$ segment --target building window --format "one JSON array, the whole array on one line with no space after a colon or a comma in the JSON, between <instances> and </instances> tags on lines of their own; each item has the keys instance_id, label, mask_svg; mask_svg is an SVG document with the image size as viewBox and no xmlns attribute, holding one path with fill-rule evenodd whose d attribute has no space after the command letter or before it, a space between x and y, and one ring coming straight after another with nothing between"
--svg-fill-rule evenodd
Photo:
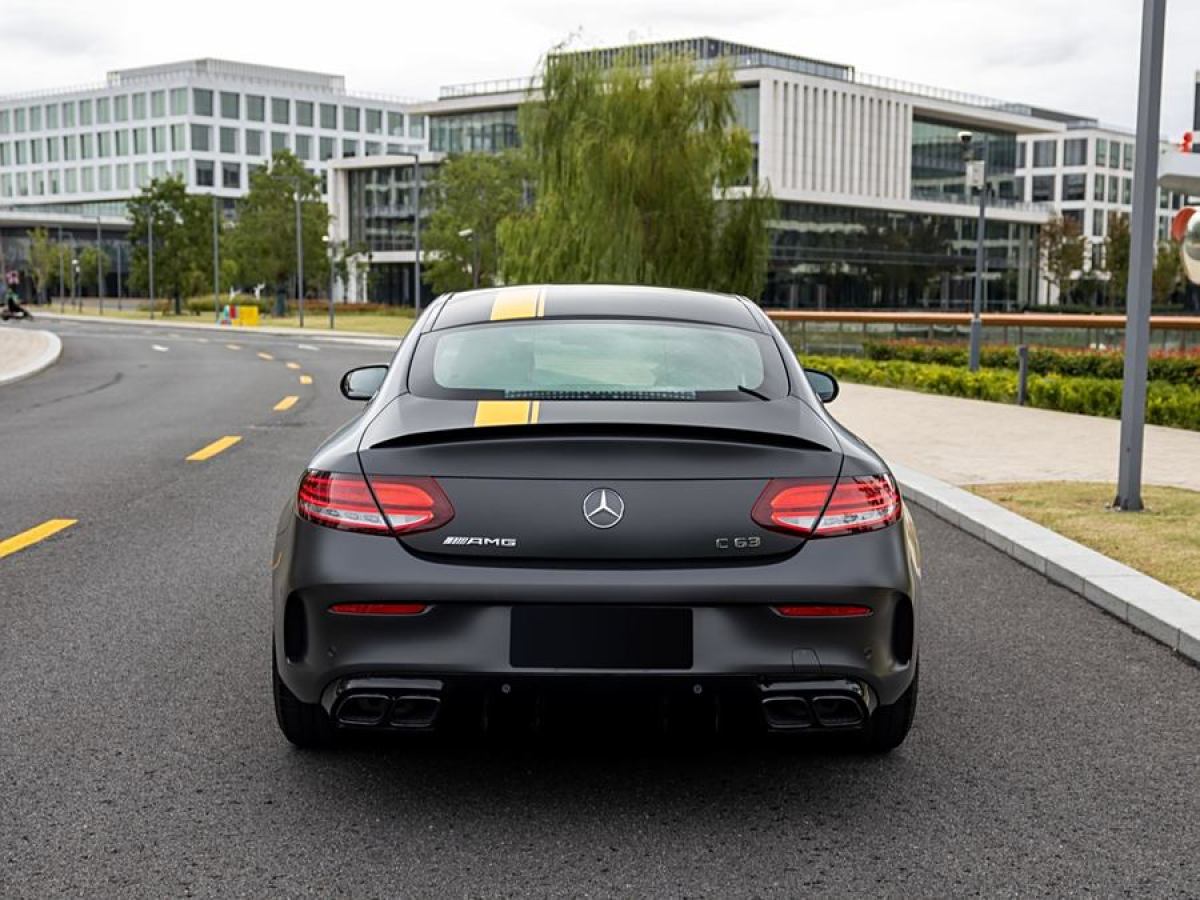
<instances>
[{"instance_id":1,"label":"building window","mask_svg":"<svg viewBox=\"0 0 1200 900\"><path fill-rule=\"evenodd\" d=\"M17 141L13 143L14 150L15 162L17 166L24 165L27 161L26 145L24 141Z\"/></svg>"},{"instance_id":2,"label":"building window","mask_svg":"<svg viewBox=\"0 0 1200 900\"><path fill-rule=\"evenodd\" d=\"M220 152L224 154L234 154L238 153L237 144L238 129L230 127L220 127Z\"/></svg>"},{"instance_id":3,"label":"building window","mask_svg":"<svg viewBox=\"0 0 1200 900\"><path fill-rule=\"evenodd\" d=\"M236 119L240 118L240 95L235 92L228 92L222 91L220 94L220 113L222 118L229 119Z\"/></svg>"},{"instance_id":4,"label":"building window","mask_svg":"<svg viewBox=\"0 0 1200 900\"><path fill-rule=\"evenodd\" d=\"M194 88L192 92L193 108L193 114L201 116L206 116L211 117L213 114L213 91L209 89Z\"/></svg>"},{"instance_id":5,"label":"building window","mask_svg":"<svg viewBox=\"0 0 1200 900\"><path fill-rule=\"evenodd\" d=\"M251 121L261 122L265 122L265 99L263 96L247 94L246 97L246 118Z\"/></svg>"},{"instance_id":6,"label":"building window","mask_svg":"<svg viewBox=\"0 0 1200 900\"><path fill-rule=\"evenodd\" d=\"M1053 168L1056 164L1056 142L1052 140L1033 141L1033 168Z\"/></svg>"},{"instance_id":7,"label":"building window","mask_svg":"<svg viewBox=\"0 0 1200 900\"><path fill-rule=\"evenodd\" d=\"M134 164L134 181L135 187L139 189L144 187L149 183L150 177L148 163L143 162Z\"/></svg>"},{"instance_id":8,"label":"building window","mask_svg":"<svg viewBox=\"0 0 1200 900\"><path fill-rule=\"evenodd\" d=\"M52 104L46 106L45 111L46 126L48 130L58 129L58 106Z\"/></svg>"},{"instance_id":9,"label":"building window","mask_svg":"<svg viewBox=\"0 0 1200 900\"><path fill-rule=\"evenodd\" d=\"M1116 169L1120 168L1120 161L1121 147L1119 141L1111 141L1109 145L1109 168Z\"/></svg>"},{"instance_id":10,"label":"building window","mask_svg":"<svg viewBox=\"0 0 1200 900\"><path fill-rule=\"evenodd\" d=\"M313 127L314 121L314 104L310 101L302 101L298 100L295 102L296 120L296 124L300 126L309 128Z\"/></svg>"},{"instance_id":11,"label":"building window","mask_svg":"<svg viewBox=\"0 0 1200 900\"><path fill-rule=\"evenodd\" d=\"M319 143L319 158L322 162L333 158L335 154L335 142L334 138L328 137L321 137Z\"/></svg>"},{"instance_id":12,"label":"building window","mask_svg":"<svg viewBox=\"0 0 1200 900\"><path fill-rule=\"evenodd\" d=\"M214 163L209 160L195 160L195 185L202 187L214 187Z\"/></svg>"},{"instance_id":13,"label":"building window","mask_svg":"<svg viewBox=\"0 0 1200 900\"><path fill-rule=\"evenodd\" d=\"M356 107L342 107L342 126L343 130L356 132L360 130L360 110Z\"/></svg>"},{"instance_id":14,"label":"building window","mask_svg":"<svg viewBox=\"0 0 1200 900\"><path fill-rule=\"evenodd\" d=\"M232 163L226 162L222 164L222 187L230 189L240 189L241 185L241 165L238 163Z\"/></svg>"},{"instance_id":15,"label":"building window","mask_svg":"<svg viewBox=\"0 0 1200 900\"><path fill-rule=\"evenodd\" d=\"M31 139L29 143L30 151L30 162L34 164L38 164L42 162L42 147L40 139ZM66 158L71 159L75 159L73 154ZM64 156L66 156L66 148L64 148Z\"/></svg>"},{"instance_id":16,"label":"building window","mask_svg":"<svg viewBox=\"0 0 1200 900\"><path fill-rule=\"evenodd\" d=\"M1093 200L1099 202L1103 202L1105 198L1105 176L1101 173L1094 174L1093 195Z\"/></svg>"},{"instance_id":17,"label":"building window","mask_svg":"<svg viewBox=\"0 0 1200 900\"><path fill-rule=\"evenodd\" d=\"M290 120L290 101L286 98L271 98L271 121L275 124L288 124Z\"/></svg>"},{"instance_id":18,"label":"building window","mask_svg":"<svg viewBox=\"0 0 1200 900\"><path fill-rule=\"evenodd\" d=\"M1086 200L1086 174L1082 173L1073 173L1063 175L1063 201L1081 201Z\"/></svg>"},{"instance_id":19,"label":"building window","mask_svg":"<svg viewBox=\"0 0 1200 900\"><path fill-rule=\"evenodd\" d=\"M125 130L119 130L114 132L114 144L116 156L125 156L129 155L129 133Z\"/></svg>"},{"instance_id":20,"label":"building window","mask_svg":"<svg viewBox=\"0 0 1200 900\"><path fill-rule=\"evenodd\" d=\"M147 99L144 93L132 94L132 111L134 120L144 120L147 116Z\"/></svg>"},{"instance_id":21,"label":"building window","mask_svg":"<svg viewBox=\"0 0 1200 900\"><path fill-rule=\"evenodd\" d=\"M1016 147L1016 156L1015 169L1023 169L1026 165L1026 143L1018 141Z\"/></svg>"},{"instance_id":22,"label":"building window","mask_svg":"<svg viewBox=\"0 0 1200 900\"><path fill-rule=\"evenodd\" d=\"M351 139L344 139L342 142L342 158L349 158L356 157L358 154L357 145L358 141Z\"/></svg>"},{"instance_id":23,"label":"building window","mask_svg":"<svg viewBox=\"0 0 1200 900\"><path fill-rule=\"evenodd\" d=\"M1126 170L1132 170L1134 166L1134 144L1123 144L1123 168Z\"/></svg>"},{"instance_id":24,"label":"building window","mask_svg":"<svg viewBox=\"0 0 1200 900\"><path fill-rule=\"evenodd\" d=\"M0 134L9 134L11 123L9 110L0 110Z\"/></svg>"},{"instance_id":25,"label":"building window","mask_svg":"<svg viewBox=\"0 0 1200 900\"><path fill-rule=\"evenodd\" d=\"M58 141L55 137L46 138L46 161L53 163L58 161Z\"/></svg>"},{"instance_id":26,"label":"building window","mask_svg":"<svg viewBox=\"0 0 1200 900\"><path fill-rule=\"evenodd\" d=\"M123 122L128 120L128 96L122 95L113 98L113 118L114 122Z\"/></svg>"},{"instance_id":27,"label":"building window","mask_svg":"<svg viewBox=\"0 0 1200 900\"><path fill-rule=\"evenodd\" d=\"M105 165L98 168L98 187L100 191L110 191L112 188L112 170L110 166Z\"/></svg>"},{"instance_id":28,"label":"building window","mask_svg":"<svg viewBox=\"0 0 1200 900\"><path fill-rule=\"evenodd\" d=\"M425 124L426 118L423 116L409 116L409 138L414 139L423 139L425 135Z\"/></svg>"},{"instance_id":29,"label":"building window","mask_svg":"<svg viewBox=\"0 0 1200 900\"><path fill-rule=\"evenodd\" d=\"M289 149L288 133L280 132L271 132L271 147L272 155L277 152Z\"/></svg>"},{"instance_id":30,"label":"building window","mask_svg":"<svg viewBox=\"0 0 1200 900\"><path fill-rule=\"evenodd\" d=\"M210 151L212 146L211 135L211 127L206 125L192 124L190 129L191 133L191 148L195 151L205 152Z\"/></svg>"},{"instance_id":31,"label":"building window","mask_svg":"<svg viewBox=\"0 0 1200 900\"><path fill-rule=\"evenodd\" d=\"M0 180L0 196L7 197L11 197L13 193L13 180L11 174L4 174Z\"/></svg>"},{"instance_id":32,"label":"building window","mask_svg":"<svg viewBox=\"0 0 1200 900\"><path fill-rule=\"evenodd\" d=\"M152 163L152 171L154 179L162 179L166 177L168 170L168 165L166 160L157 160Z\"/></svg>"},{"instance_id":33,"label":"building window","mask_svg":"<svg viewBox=\"0 0 1200 900\"><path fill-rule=\"evenodd\" d=\"M1122 181L1122 202L1125 206L1131 204L1131 179L1125 177Z\"/></svg>"},{"instance_id":34,"label":"building window","mask_svg":"<svg viewBox=\"0 0 1200 900\"><path fill-rule=\"evenodd\" d=\"M383 116L381 110L367 109L365 118L366 120L366 132L370 134L382 134L383 130Z\"/></svg>"},{"instance_id":35,"label":"building window","mask_svg":"<svg viewBox=\"0 0 1200 900\"><path fill-rule=\"evenodd\" d=\"M1064 141L1064 166L1082 166L1087 164L1087 138L1073 138Z\"/></svg>"},{"instance_id":36,"label":"building window","mask_svg":"<svg viewBox=\"0 0 1200 900\"><path fill-rule=\"evenodd\" d=\"M116 165L116 185L118 190L128 190L130 186L130 170L127 164Z\"/></svg>"},{"instance_id":37,"label":"building window","mask_svg":"<svg viewBox=\"0 0 1200 900\"><path fill-rule=\"evenodd\" d=\"M0 167L4 167L10 165L10 145L6 142L0 142Z\"/></svg>"},{"instance_id":38,"label":"building window","mask_svg":"<svg viewBox=\"0 0 1200 900\"><path fill-rule=\"evenodd\" d=\"M73 135L67 135L63 137L63 159L69 161L74 161L77 157L77 136ZM35 163L39 161L36 157L30 161Z\"/></svg>"},{"instance_id":39,"label":"building window","mask_svg":"<svg viewBox=\"0 0 1200 900\"><path fill-rule=\"evenodd\" d=\"M171 166L173 177L177 178L186 184L188 176L188 168L186 159L179 159L172 161Z\"/></svg>"},{"instance_id":40,"label":"building window","mask_svg":"<svg viewBox=\"0 0 1200 900\"><path fill-rule=\"evenodd\" d=\"M82 193L90 193L94 192L95 186L94 170L90 167L80 169L80 176L81 182L80 187Z\"/></svg>"},{"instance_id":41,"label":"building window","mask_svg":"<svg viewBox=\"0 0 1200 900\"><path fill-rule=\"evenodd\" d=\"M109 98L105 97L96 99L95 107L96 119L96 124L109 124L111 117L111 106Z\"/></svg>"},{"instance_id":42,"label":"building window","mask_svg":"<svg viewBox=\"0 0 1200 900\"><path fill-rule=\"evenodd\" d=\"M25 117L26 113L24 108L18 108L13 111L14 128L14 132L19 133L25 132Z\"/></svg>"},{"instance_id":43,"label":"building window","mask_svg":"<svg viewBox=\"0 0 1200 900\"><path fill-rule=\"evenodd\" d=\"M320 128L327 130L336 130L337 126L337 109L335 105L322 103L320 106Z\"/></svg>"},{"instance_id":44,"label":"building window","mask_svg":"<svg viewBox=\"0 0 1200 900\"><path fill-rule=\"evenodd\" d=\"M1039 176L1033 176L1031 180L1032 196L1032 202L1053 202L1056 200L1055 193L1055 176L1051 175L1043 175Z\"/></svg>"},{"instance_id":45,"label":"building window","mask_svg":"<svg viewBox=\"0 0 1200 900\"><path fill-rule=\"evenodd\" d=\"M394 137L404 137L405 133L404 122L404 115L401 113L388 111L387 116L387 135Z\"/></svg>"},{"instance_id":46,"label":"building window","mask_svg":"<svg viewBox=\"0 0 1200 900\"><path fill-rule=\"evenodd\" d=\"M133 140L133 151L134 155L144 155L148 153L148 139L147 128L134 128L132 132Z\"/></svg>"},{"instance_id":47,"label":"building window","mask_svg":"<svg viewBox=\"0 0 1200 900\"><path fill-rule=\"evenodd\" d=\"M247 129L244 136L245 140L245 151L246 155L255 156L263 156L263 132L260 130L255 130Z\"/></svg>"},{"instance_id":48,"label":"building window","mask_svg":"<svg viewBox=\"0 0 1200 900\"><path fill-rule=\"evenodd\" d=\"M187 148L186 143L186 130L185 125L181 123L171 125L171 151L176 153L181 152L186 152Z\"/></svg>"},{"instance_id":49,"label":"building window","mask_svg":"<svg viewBox=\"0 0 1200 900\"><path fill-rule=\"evenodd\" d=\"M166 114L166 92L162 90L157 90L150 93L151 101L151 115L155 118L163 118Z\"/></svg>"},{"instance_id":50,"label":"building window","mask_svg":"<svg viewBox=\"0 0 1200 900\"><path fill-rule=\"evenodd\" d=\"M112 150L111 133L106 131L96 133L97 155L100 158L109 158L112 154Z\"/></svg>"},{"instance_id":51,"label":"building window","mask_svg":"<svg viewBox=\"0 0 1200 900\"><path fill-rule=\"evenodd\" d=\"M312 138L308 135L297 134L295 137L295 155L302 160L310 160L312 157Z\"/></svg>"},{"instance_id":52,"label":"building window","mask_svg":"<svg viewBox=\"0 0 1200 900\"><path fill-rule=\"evenodd\" d=\"M34 132L42 130L42 106L29 107L29 130Z\"/></svg>"},{"instance_id":53,"label":"building window","mask_svg":"<svg viewBox=\"0 0 1200 900\"><path fill-rule=\"evenodd\" d=\"M72 168L64 170L64 193L70 194L74 194L78 192L77 174L77 169Z\"/></svg>"},{"instance_id":54,"label":"building window","mask_svg":"<svg viewBox=\"0 0 1200 900\"><path fill-rule=\"evenodd\" d=\"M187 100L187 92L186 88L172 88L170 91L170 107L171 115L184 115L188 113Z\"/></svg>"},{"instance_id":55,"label":"building window","mask_svg":"<svg viewBox=\"0 0 1200 900\"><path fill-rule=\"evenodd\" d=\"M1108 191L1108 202L1114 204L1119 202L1120 179L1115 176L1109 176L1108 181L1109 186Z\"/></svg>"},{"instance_id":56,"label":"building window","mask_svg":"<svg viewBox=\"0 0 1200 900\"><path fill-rule=\"evenodd\" d=\"M80 158L85 160L93 158L93 142L94 136L90 132L79 135Z\"/></svg>"},{"instance_id":57,"label":"building window","mask_svg":"<svg viewBox=\"0 0 1200 900\"><path fill-rule=\"evenodd\" d=\"M364 156L377 156L382 154L382 148L380 142L374 141L366 141L364 144Z\"/></svg>"},{"instance_id":58,"label":"building window","mask_svg":"<svg viewBox=\"0 0 1200 900\"><path fill-rule=\"evenodd\" d=\"M151 130L151 148L153 153L158 154L162 154L168 152L167 129L165 125L154 126Z\"/></svg>"}]
</instances>

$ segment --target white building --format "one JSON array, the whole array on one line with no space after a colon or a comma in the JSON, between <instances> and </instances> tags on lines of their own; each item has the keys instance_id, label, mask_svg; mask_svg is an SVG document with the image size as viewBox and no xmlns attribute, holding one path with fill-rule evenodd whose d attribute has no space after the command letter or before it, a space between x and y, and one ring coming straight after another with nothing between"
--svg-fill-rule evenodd
<instances>
[{"instance_id":1,"label":"white building","mask_svg":"<svg viewBox=\"0 0 1200 900\"><path fill-rule=\"evenodd\" d=\"M124 213L125 202L153 178L173 174L184 178L190 190L233 199L245 193L252 168L266 164L274 150L289 149L312 171L323 175L329 160L426 148L426 120L405 100L347 92L342 76L211 59L196 60L110 72L104 84L0 98L0 207L50 206L63 211Z\"/></svg>"}]
</instances>

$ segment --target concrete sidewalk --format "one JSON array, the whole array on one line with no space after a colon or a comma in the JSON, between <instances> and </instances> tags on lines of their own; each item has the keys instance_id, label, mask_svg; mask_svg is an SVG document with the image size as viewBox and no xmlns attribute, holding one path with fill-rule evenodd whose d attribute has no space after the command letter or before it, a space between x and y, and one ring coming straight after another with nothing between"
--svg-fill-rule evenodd
<instances>
[{"instance_id":1,"label":"concrete sidewalk","mask_svg":"<svg viewBox=\"0 0 1200 900\"><path fill-rule=\"evenodd\" d=\"M15 324L0 324L0 385L16 382L39 372L56 362L62 351L61 340L53 333Z\"/></svg>"},{"instance_id":2,"label":"concrete sidewalk","mask_svg":"<svg viewBox=\"0 0 1200 900\"><path fill-rule=\"evenodd\" d=\"M957 485L992 482L1047 481L1117 481L1120 424L1117 420L880 387L843 383L841 395L828 407L831 414L851 430L865 439L888 460ZM1147 425L1145 439L1144 482L1200 490L1200 432Z\"/></svg>"}]
</instances>

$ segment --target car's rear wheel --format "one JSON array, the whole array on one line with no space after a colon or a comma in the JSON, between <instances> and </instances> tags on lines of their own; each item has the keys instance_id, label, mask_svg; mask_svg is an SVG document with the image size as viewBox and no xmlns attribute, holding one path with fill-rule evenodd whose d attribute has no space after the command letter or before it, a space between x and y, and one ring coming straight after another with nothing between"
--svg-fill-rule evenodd
<instances>
[{"instance_id":1,"label":"car's rear wheel","mask_svg":"<svg viewBox=\"0 0 1200 900\"><path fill-rule=\"evenodd\" d=\"M329 747L335 742L337 734L335 726L321 705L301 702L284 684L279 674L274 645L272 651L272 668L274 701L277 723L284 736L294 745L302 749L317 749Z\"/></svg>"},{"instance_id":2,"label":"car's rear wheel","mask_svg":"<svg viewBox=\"0 0 1200 900\"><path fill-rule=\"evenodd\" d=\"M906 738L911 728L917 705L919 677L919 671L915 671L912 682L904 694L893 704L878 707L872 716L864 737L863 750L872 753L886 753L901 745Z\"/></svg>"}]
</instances>

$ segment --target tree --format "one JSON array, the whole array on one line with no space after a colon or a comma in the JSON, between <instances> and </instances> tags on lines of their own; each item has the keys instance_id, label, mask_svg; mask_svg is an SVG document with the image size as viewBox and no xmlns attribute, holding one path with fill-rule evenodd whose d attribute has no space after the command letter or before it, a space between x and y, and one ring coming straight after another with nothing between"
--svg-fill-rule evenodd
<instances>
[{"instance_id":1,"label":"tree","mask_svg":"<svg viewBox=\"0 0 1200 900\"><path fill-rule=\"evenodd\" d=\"M1064 300L1073 275L1083 270L1087 247L1087 241L1077 220L1059 215L1052 218L1040 229L1039 246L1043 262L1044 276L1047 282L1058 289L1060 303Z\"/></svg>"},{"instance_id":2,"label":"tree","mask_svg":"<svg viewBox=\"0 0 1200 900\"><path fill-rule=\"evenodd\" d=\"M248 283L265 283L283 289L290 283L295 284L297 265L295 197L300 196L305 287L323 288L328 283L329 265L323 240L329 229L329 213L320 193L319 178L306 170L300 160L287 151L276 151L268 167L251 175L249 191L240 202L238 220L229 235L229 250L242 279Z\"/></svg>"},{"instance_id":3,"label":"tree","mask_svg":"<svg viewBox=\"0 0 1200 900\"><path fill-rule=\"evenodd\" d=\"M1118 302L1123 302L1127 292L1130 258L1130 246L1131 236L1129 219L1126 214L1113 212L1109 215L1107 233L1104 244L1105 268L1110 277L1109 282L1110 296Z\"/></svg>"},{"instance_id":4,"label":"tree","mask_svg":"<svg viewBox=\"0 0 1200 900\"><path fill-rule=\"evenodd\" d=\"M547 57L542 80L544 97L521 108L520 127L523 148L533 179L534 205L500 225L501 272L506 281L566 281L640 283L713 289L759 296L765 280L768 245L767 221L774 207L755 178L753 149L747 130L735 125L734 95L738 88L726 66L701 68L688 56L661 56L648 69L625 56L612 65L598 53L554 53Z\"/></svg>"},{"instance_id":5,"label":"tree","mask_svg":"<svg viewBox=\"0 0 1200 900\"><path fill-rule=\"evenodd\" d=\"M57 275L62 249L58 243L52 240L45 228L36 228L28 232L30 243L29 260L30 274L35 292L43 302L47 299L46 293L51 277Z\"/></svg>"},{"instance_id":6,"label":"tree","mask_svg":"<svg viewBox=\"0 0 1200 900\"><path fill-rule=\"evenodd\" d=\"M433 192L434 210L423 238L423 245L433 258L425 267L424 276L436 293L470 288L473 283L472 271L478 242L479 285L486 286L496 284L499 266L497 228L502 219L519 212L525 187L523 157L511 152L502 154L470 154L451 158L441 165ZM459 236L467 228L473 233L470 237Z\"/></svg>"},{"instance_id":7,"label":"tree","mask_svg":"<svg viewBox=\"0 0 1200 900\"><path fill-rule=\"evenodd\" d=\"M1183 269L1178 246L1169 240L1158 243L1152 278L1152 297L1154 303L1166 303L1183 281Z\"/></svg>"},{"instance_id":8,"label":"tree","mask_svg":"<svg viewBox=\"0 0 1200 900\"><path fill-rule=\"evenodd\" d=\"M78 256L81 284L84 289L95 288L99 294L99 285L109 268L107 255L98 247L94 245L90 245L83 248Z\"/></svg>"},{"instance_id":9,"label":"tree","mask_svg":"<svg viewBox=\"0 0 1200 900\"><path fill-rule=\"evenodd\" d=\"M178 176L152 180L129 204L131 253L129 282L132 290L149 292L149 252L150 222L153 221L155 293L157 297L171 297L177 300L203 292L211 283L211 250L212 205L209 197L189 194L183 181Z\"/></svg>"}]
</instances>

